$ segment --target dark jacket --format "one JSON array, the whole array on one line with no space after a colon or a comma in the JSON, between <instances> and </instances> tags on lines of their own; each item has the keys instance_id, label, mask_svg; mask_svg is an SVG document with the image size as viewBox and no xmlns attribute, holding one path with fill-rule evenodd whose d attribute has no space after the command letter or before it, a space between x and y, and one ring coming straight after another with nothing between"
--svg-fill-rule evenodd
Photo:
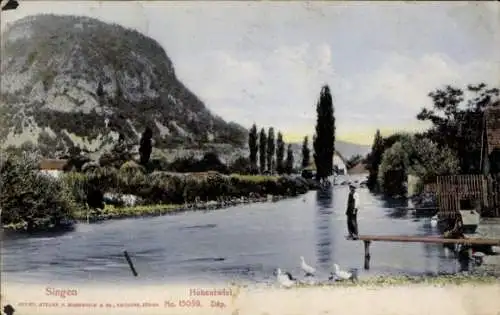
<instances>
[{"instance_id":1,"label":"dark jacket","mask_svg":"<svg viewBox=\"0 0 500 315\"><path fill-rule=\"evenodd\" d=\"M347 216L351 216L356 215L357 211L357 210L355 207L355 203L354 192L351 191L348 196L348 200L346 214Z\"/></svg>"},{"instance_id":2,"label":"dark jacket","mask_svg":"<svg viewBox=\"0 0 500 315\"><path fill-rule=\"evenodd\" d=\"M463 222L462 217L460 213L457 213L454 217L447 231L445 231L444 236L448 238L460 238L464 237L464 233Z\"/></svg>"}]
</instances>

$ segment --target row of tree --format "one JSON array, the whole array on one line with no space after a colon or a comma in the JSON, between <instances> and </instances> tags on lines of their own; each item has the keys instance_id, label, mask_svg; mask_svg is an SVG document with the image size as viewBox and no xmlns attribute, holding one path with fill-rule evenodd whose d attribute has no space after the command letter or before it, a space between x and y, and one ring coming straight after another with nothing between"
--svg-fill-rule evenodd
<instances>
[{"instance_id":1,"label":"row of tree","mask_svg":"<svg viewBox=\"0 0 500 315\"><path fill-rule=\"evenodd\" d=\"M264 128L261 129L259 134L256 124L253 124L249 132L248 142L250 153L250 167L252 173L259 173L263 174L268 173L272 174L276 172L279 174L287 173L288 174L292 172L294 167L294 157L292 145L288 143L286 161L285 158L285 144L282 133L278 132L276 140L275 141L274 127L269 127L267 134Z\"/></svg>"},{"instance_id":2,"label":"row of tree","mask_svg":"<svg viewBox=\"0 0 500 315\"><path fill-rule=\"evenodd\" d=\"M274 128L270 127L267 133L263 127L258 134L257 124L253 124L249 132L248 144L250 151L250 160L251 168L255 173L260 172L261 174L278 172L279 174L284 173L288 173L293 169L294 159L292 145L288 143L287 157L285 162L284 157L285 146L282 133L278 132L276 142L274 136ZM314 160L316 168L316 176L318 180L325 179L333 173L333 158L335 150L335 123L333 103L333 99L329 88L326 84L322 89L316 106L317 120L313 141L314 155ZM306 168L310 166L310 150L307 135L302 142L302 168Z\"/></svg>"},{"instance_id":3,"label":"row of tree","mask_svg":"<svg viewBox=\"0 0 500 315\"><path fill-rule=\"evenodd\" d=\"M250 152L249 159L249 164L250 173L273 174L290 174L294 168L294 156L292 144L288 144L285 157L285 144L282 133L278 132L275 139L274 127L270 127L267 132L263 127L258 133L257 125L253 124L249 132L248 143ZM333 102L329 87L325 84L322 88L316 108L317 116L316 131L313 139L314 157L316 168L317 179L324 179L331 175L333 170L333 157L335 150L335 123ZM99 163L118 167L126 161L131 160L133 155L129 144L125 143L124 137L120 135L118 142L111 151L102 155ZM153 132L150 127L146 127L139 142L140 164L148 167L153 147ZM310 151L307 135L302 142L302 168L310 167ZM74 160L81 160L79 165L89 161L81 159L80 152L70 152L69 157ZM99 85L97 95L101 91L103 86ZM240 158L239 164L243 163Z\"/></svg>"},{"instance_id":4,"label":"row of tree","mask_svg":"<svg viewBox=\"0 0 500 315\"><path fill-rule=\"evenodd\" d=\"M417 116L418 120L431 122L431 128L424 132L412 135L401 133L394 134L386 138L382 137L378 129L375 135L372 149L367 159L367 167L369 171L368 185L371 189L390 194L397 194L404 193L404 184L408 175L415 175L423 182L435 182L437 176L456 174L481 174L484 170L484 159L488 159L492 173L500 173L500 157L496 149L487 156L484 151L485 141L485 109L489 106L499 106L496 100L500 93L498 88L488 88L486 84L482 83L477 85L469 85L465 91L456 87L448 86L429 93L434 105L431 109L424 108Z\"/></svg>"}]
</instances>

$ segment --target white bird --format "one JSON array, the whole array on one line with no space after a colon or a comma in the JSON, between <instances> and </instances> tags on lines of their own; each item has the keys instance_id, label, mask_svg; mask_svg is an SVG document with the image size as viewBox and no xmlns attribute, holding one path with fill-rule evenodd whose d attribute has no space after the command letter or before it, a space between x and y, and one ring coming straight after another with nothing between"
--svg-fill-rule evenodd
<instances>
[{"instance_id":1,"label":"white bird","mask_svg":"<svg viewBox=\"0 0 500 315\"><path fill-rule=\"evenodd\" d=\"M301 261L301 267L303 271L304 271L306 276L313 276L316 270L312 267L306 263L303 256L300 257Z\"/></svg>"},{"instance_id":2,"label":"white bird","mask_svg":"<svg viewBox=\"0 0 500 315\"><path fill-rule=\"evenodd\" d=\"M486 256L483 252L479 252L473 251L472 256L474 258L474 262L478 265L482 265L484 257Z\"/></svg>"},{"instance_id":3,"label":"white bird","mask_svg":"<svg viewBox=\"0 0 500 315\"><path fill-rule=\"evenodd\" d=\"M331 281L336 281L337 279L334 273L332 272L331 272L329 277L328 280Z\"/></svg>"},{"instance_id":4,"label":"white bird","mask_svg":"<svg viewBox=\"0 0 500 315\"><path fill-rule=\"evenodd\" d=\"M276 272L277 280L280 285L284 287L289 287L295 284L295 283L292 279L291 275L288 273L282 273L281 269L279 268L277 268Z\"/></svg>"},{"instance_id":5,"label":"white bird","mask_svg":"<svg viewBox=\"0 0 500 315\"><path fill-rule=\"evenodd\" d=\"M433 216L430 221L431 228L432 227L436 227L438 223L438 220L437 216Z\"/></svg>"},{"instance_id":6,"label":"white bird","mask_svg":"<svg viewBox=\"0 0 500 315\"><path fill-rule=\"evenodd\" d=\"M341 270L338 264L334 264L334 272L336 277L342 280L346 280L351 279L353 278L353 274L350 272Z\"/></svg>"}]
</instances>

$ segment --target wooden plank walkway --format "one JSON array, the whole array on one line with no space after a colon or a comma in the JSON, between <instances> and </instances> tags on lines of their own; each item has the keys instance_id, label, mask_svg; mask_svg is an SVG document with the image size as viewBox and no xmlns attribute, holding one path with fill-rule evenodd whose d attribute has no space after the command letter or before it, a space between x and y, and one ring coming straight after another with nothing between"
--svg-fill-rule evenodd
<instances>
[{"instance_id":1,"label":"wooden plank walkway","mask_svg":"<svg viewBox=\"0 0 500 315\"><path fill-rule=\"evenodd\" d=\"M500 239L469 238L455 239L449 239L441 237L433 236L421 236L399 235L359 235L359 237L355 240L364 241L365 261L364 265L365 269L369 269L371 255L370 254L370 244L375 241L384 242L411 242L424 243L447 244L477 245L496 246L500 246Z\"/></svg>"},{"instance_id":2,"label":"wooden plank walkway","mask_svg":"<svg viewBox=\"0 0 500 315\"><path fill-rule=\"evenodd\" d=\"M448 244L487 245L496 246L500 246L500 239L492 239L474 238L452 239L448 239L441 237L420 236L400 235L360 235L358 240L365 241L372 241L395 242L414 242L425 243Z\"/></svg>"}]
</instances>

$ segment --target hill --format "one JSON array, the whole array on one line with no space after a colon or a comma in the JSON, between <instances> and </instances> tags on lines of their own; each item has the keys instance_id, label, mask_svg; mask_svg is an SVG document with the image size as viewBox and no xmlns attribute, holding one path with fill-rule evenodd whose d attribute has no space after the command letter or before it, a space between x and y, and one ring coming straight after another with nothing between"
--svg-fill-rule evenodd
<instances>
[{"instance_id":1,"label":"hill","mask_svg":"<svg viewBox=\"0 0 500 315\"><path fill-rule=\"evenodd\" d=\"M126 140L136 144L146 126L153 129L156 147L174 148L187 145L197 147L206 143L229 145L240 147L246 144L247 130L235 123L228 123L208 110L202 101L177 79L173 64L162 47L154 40L136 31L87 17L51 15L35 15L18 20L11 24L2 35L1 55L0 144L18 146L28 141L45 148L46 152L62 151L74 145L92 151L101 150L117 139L120 133Z\"/></svg>"},{"instance_id":2,"label":"hill","mask_svg":"<svg viewBox=\"0 0 500 315\"><path fill-rule=\"evenodd\" d=\"M346 159L348 159L358 154L364 157L370 152L372 146L366 145L361 145L353 143L343 141L339 140L335 140L335 149L340 155ZM296 166L299 167L302 159L302 143L292 143L292 147L294 154L295 159L294 160ZM310 143L311 156L311 160L313 155L312 149L312 145Z\"/></svg>"}]
</instances>

